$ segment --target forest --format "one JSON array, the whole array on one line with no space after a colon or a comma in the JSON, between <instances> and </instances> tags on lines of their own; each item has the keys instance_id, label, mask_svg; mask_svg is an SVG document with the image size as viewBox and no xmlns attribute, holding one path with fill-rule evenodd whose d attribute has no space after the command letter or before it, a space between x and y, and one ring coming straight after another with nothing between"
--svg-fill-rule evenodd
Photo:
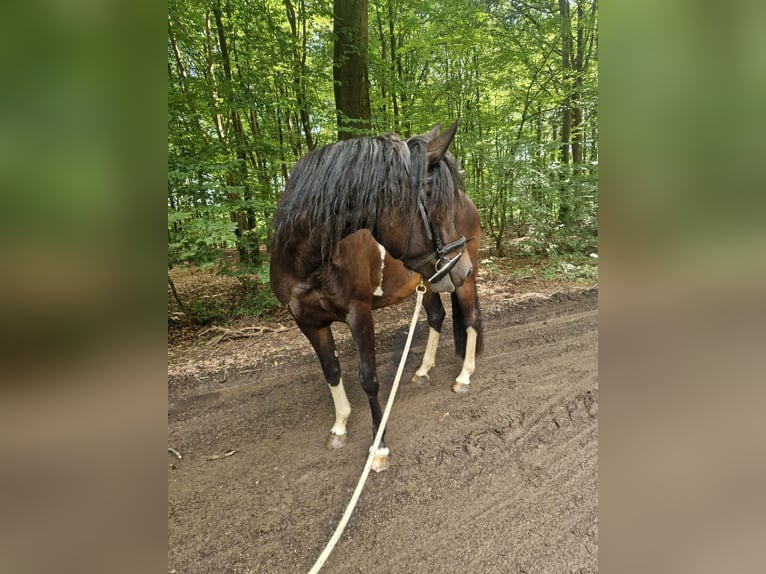
<instances>
[{"instance_id":1,"label":"forest","mask_svg":"<svg viewBox=\"0 0 766 574\"><path fill-rule=\"evenodd\" d=\"M405 138L460 119L459 131L451 150L463 171L466 191L480 210L487 263L510 256L535 258L559 267L596 269L598 230L598 37L597 0L171 0L168 13L168 268L193 264L237 277L243 287L256 294L254 305L268 305L268 250L271 218L293 164L311 150L344 138L394 132ZM170 289L177 294L169 274Z\"/></svg>"}]
</instances>

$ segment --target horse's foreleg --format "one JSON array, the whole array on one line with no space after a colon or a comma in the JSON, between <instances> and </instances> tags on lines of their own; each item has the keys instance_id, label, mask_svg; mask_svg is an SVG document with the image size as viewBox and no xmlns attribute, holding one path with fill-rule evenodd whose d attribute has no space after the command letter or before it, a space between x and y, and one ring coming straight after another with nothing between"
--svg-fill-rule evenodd
<instances>
[{"instance_id":1,"label":"horse's foreleg","mask_svg":"<svg viewBox=\"0 0 766 574\"><path fill-rule=\"evenodd\" d=\"M482 343L481 322L478 299L474 281L469 281L459 288L452 294L453 326L457 354L462 355L464 360L462 369L452 386L453 391L460 394L467 393L470 389L470 379L475 369L475 361L477 352L481 352Z\"/></svg>"},{"instance_id":2,"label":"horse's foreleg","mask_svg":"<svg viewBox=\"0 0 766 574\"><path fill-rule=\"evenodd\" d=\"M466 331L467 335L465 355L462 369L452 386L453 391L460 394L468 393L470 387L470 378L475 369L476 346L477 340L477 331L472 327L467 327Z\"/></svg>"},{"instance_id":3,"label":"horse's foreleg","mask_svg":"<svg viewBox=\"0 0 766 574\"><path fill-rule=\"evenodd\" d=\"M379 401L378 394L379 386L376 367L374 337L374 324L371 305L360 304L354 306L346 318L358 351L360 371L360 382L368 397L372 419L372 427L373 441L377 434L382 417L382 412ZM372 463L372 470L379 472L388 468L390 463L389 457L390 453L382 438Z\"/></svg>"},{"instance_id":4,"label":"horse's foreleg","mask_svg":"<svg viewBox=\"0 0 766 574\"><path fill-rule=\"evenodd\" d=\"M330 389L335 409L335 423L331 429L326 444L328 449L336 449L345 446L348 440L348 434L346 426L351 410L342 381L339 362L334 341L330 327L316 328L301 326L301 329L313 346L320 361L325 379Z\"/></svg>"},{"instance_id":5,"label":"horse's foreleg","mask_svg":"<svg viewBox=\"0 0 766 574\"><path fill-rule=\"evenodd\" d=\"M439 295L434 293L429 290L425 296L423 304L427 314L429 327L429 334L424 355L420 366L413 376L411 382L421 384L430 378L429 373L436 363L436 353L440 337L440 333L445 315L445 311Z\"/></svg>"},{"instance_id":6,"label":"horse's foreleg","mask_svg":"<svg viewBox=\"0 0 766 574\"><path fill-rule=\"evenodd\" d=\"M432 368L436 365L436 353L440 336L440 332L429 326L429 334L424 355L420 366L413 376L412 378L412 382L421 384L430 378L429 373Z\"/></svg>"}]
</instances>

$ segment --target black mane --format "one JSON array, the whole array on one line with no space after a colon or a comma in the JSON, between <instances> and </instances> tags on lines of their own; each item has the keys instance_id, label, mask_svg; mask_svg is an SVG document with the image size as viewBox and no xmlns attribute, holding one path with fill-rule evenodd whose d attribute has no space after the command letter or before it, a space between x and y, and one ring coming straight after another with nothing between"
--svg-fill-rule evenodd
<instances>
[{"instance_id":1,"label":"black mane","mask_svg":"<svg viewBox=\"0 0 766 574\"><path fill-rule=\"evenodd\" d=\"M441 161L433 167L430 174L431 180L430 193L427 202L429 217L436 221L455 220L455 210L462 210L462 201L464 189L464 182L457 163L453 156L448 151Z\"/></svg>"},{"instance_id":2,"label":"black mane","mask_svg":"<svg viewBox=\"0 0 766 574\"><path fill-rule=\"evenodd\" d=\"M324 261L331 257L339 241L346 235L362 228L374 229L376 222L404 217L407 224L417 212L417 192L428 179L427 138L417 135L405 142L395 135L360 138L327 145L306 155L295 164L274 215L273 224L273 248L288 250L305 241L314 242ZM458 184L460 178L454 159L449 154L433 168L429 212L432 217L440 217L451 213L459 199Z\"/></svg>"}]
</instances>

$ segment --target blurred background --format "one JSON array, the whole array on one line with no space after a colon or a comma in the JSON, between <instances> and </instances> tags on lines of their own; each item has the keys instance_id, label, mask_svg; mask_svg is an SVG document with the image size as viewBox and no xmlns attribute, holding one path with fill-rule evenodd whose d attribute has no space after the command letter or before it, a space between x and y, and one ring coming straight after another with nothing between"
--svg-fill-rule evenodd
<instances>
[{"instance_id":1,"label":"blurred background","mask_svg":"<svg viewBox=\"0 0 766 574\"><path fill-rule=\"evenodd\" d=\"M145 2L42 2L6 8L0 139L2 303L2 394L0 401L0 570L11 572L146 571L164 567L166 559L166 388L168 229L168 6ZM759 572L766 529L764 441L759 423L764 402L764 187L763 103L766 99L766 7L758 2L649 2L596 6L599 14L599 243L601 416L600 475L601 564L606 572ZM513 14L530 3L502 3ZM500 4L489 1L472 3L489 11ZM189 2L175 7L191 11L205 2Z\"/></svg>"},{"instance_id":2,"label":"blurred background","mask_svg":"<svg viewBox=\"0 0 766 574\"><path fill-rule=\"evenodd\" d=\"M608 572L755 572L764 564L759 542L766 533L766 506L758 485L766 478L764 435L757 428L764 399L766 314L763 296L766 280L763 159L764 96L766 92L766 43L760 31L766 9L758 2L652 2L608 4L600 9L602 28L600 90L601 155L600 202L600 383L603 404L600 412L599 497L601 540L600 565Z\"/></svg>"}]
</instances>

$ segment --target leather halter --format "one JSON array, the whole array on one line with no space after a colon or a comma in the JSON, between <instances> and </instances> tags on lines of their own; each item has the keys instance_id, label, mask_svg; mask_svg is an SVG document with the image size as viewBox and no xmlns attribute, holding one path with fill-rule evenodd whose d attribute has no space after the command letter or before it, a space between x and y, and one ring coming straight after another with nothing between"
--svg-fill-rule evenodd
<instances>
[{"instance_id":1,"label":"leather halter","mask_svg":"<svg viewBox=\"0 0 766 574\"><path fill-rule=\"evenodd\" d=\"M426 280L430 283L439 281L451 271L465 251L466 243L474 238L467 239L463 236L456 240L445 245L438 231L429 219L425 205L426 197L421 187L418 196L418 208L428 239L434 243L434 251L420 258L411 266L405 262L406 253L409 247L411 235L411 228L401 259L409 269L419 272L420 268L435 260L434 265L436 272ZM451 258L446 257L448 253L462 247L459 254ZM429 177L426 183L431 183L433 178Z\"/></svg>"}]
</instances>

